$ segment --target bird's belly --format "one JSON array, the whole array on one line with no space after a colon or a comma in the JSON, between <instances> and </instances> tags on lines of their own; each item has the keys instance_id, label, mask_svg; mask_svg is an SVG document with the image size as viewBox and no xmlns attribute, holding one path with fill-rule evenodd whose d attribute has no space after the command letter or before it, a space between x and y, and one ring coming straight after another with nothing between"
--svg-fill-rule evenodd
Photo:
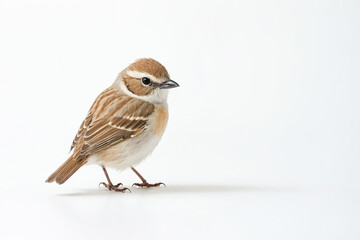
<instances>
[{"instance_id":1,"label":"bird's belly","mask_svg":"<svg viewBox=\"0 0 360 240\"><path fill-rule=\"evenodd\" d=\"M89 157L89 163L94 163L119 170L123 170L129 167L137 165L149 155L150 155L159 142L161 138L161 136L154 135L151 131L146 130L139 135L133 138L125 140L125 141L104 150L98 153L94 154Z\"/></svg>"}]
</instances>

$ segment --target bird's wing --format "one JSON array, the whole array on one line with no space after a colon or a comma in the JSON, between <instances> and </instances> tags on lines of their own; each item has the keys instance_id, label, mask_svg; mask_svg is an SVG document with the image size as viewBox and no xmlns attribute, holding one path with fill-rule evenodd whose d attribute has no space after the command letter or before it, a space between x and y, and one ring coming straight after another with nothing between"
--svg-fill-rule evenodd
<instances>
[{"instance_id":1,"label":"bird's wing","mask_svg":"<svg viewBox=\"0 0 360 240\"><path fill-rule=\"evenodd\" d=\"M75 147L79 140L79 139L83 137L85 133L92 121L92 113L90 110L89 112L85 119L82 123L73 141L71 146L70 151Z\"/></svg>"},{"instance_id":2,"label":"bird's wing","mask_svg":"<svg viewBox=\"0 0 360 240\"><path fill-rule=\"evenodd\" d=\"M79 143L79 145L82 145L81 141L85 133L88 129L90 125L93 121L98 119L101 115L99 113L103 106L106 106L110 104L108 103L113 103L116 101L114 100L119 100L124 99L124 95L119 94L116 90L111 87L110 87L101 92L92 105L85 119L82 123L72 143L70 151Z\"/></svg>"},{"instance_id":3,"label":"bird's wing","mask_svg":"<svg viewBox=\"0 0 360 240\"><path fill-rule=\"evenodd\" d=\"M75 142L75 149L76 159L81 159L84 157L107 148L127 139L134 137L141 133L147 126L149 116L154 112L154 106L151 104L137 99L122 95L121 97L114 97L111 101L111 98L103 100L103 104L100 103L95 109L91 110L93 116L91 121L85 119L84 127L89 121L89 124L81 134L79 129L79 136ZM95 116L97 112L100 116ZM95 110L100 110L102 110L98 112Z\"/></svg>"},{"instance_id":4,"label":"bird's wing","mask_svg":"<svg viewBox=\"0 0 360 240\"><path fill-rule=\"evenodd\" d=\"M94 117L97 117L93 115L96 111L98 109L104 104L104 100L106 100L110 97L113 97L113 95L116 95L116 91L111 87L110 87L101 92L94 102L89 111L85 119L82 123L73 141L71 146L70 151L74 148L83 137L89 126L92 122Z\"/></svg>"}]
</instances>

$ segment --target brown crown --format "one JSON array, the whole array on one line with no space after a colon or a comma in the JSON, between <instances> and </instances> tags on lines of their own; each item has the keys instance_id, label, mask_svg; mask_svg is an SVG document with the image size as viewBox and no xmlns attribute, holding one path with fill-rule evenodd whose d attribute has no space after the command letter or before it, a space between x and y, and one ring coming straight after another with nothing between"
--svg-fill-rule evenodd
<instances>
[{"instance_id":1,"label":"brown crown","mask_svg":"<svg viewBox=\"0 0 360 240\"><path fill-rule=\"evenodd\" d=\"M130 70L134 71L145 72L150 74L156 77L156 78L160 78L169 79L169 75L165 67L161 64L155 60L150 58L143 58L141 59L140 59L131 64L127 69Z\"/></svg>"}]
</instances>

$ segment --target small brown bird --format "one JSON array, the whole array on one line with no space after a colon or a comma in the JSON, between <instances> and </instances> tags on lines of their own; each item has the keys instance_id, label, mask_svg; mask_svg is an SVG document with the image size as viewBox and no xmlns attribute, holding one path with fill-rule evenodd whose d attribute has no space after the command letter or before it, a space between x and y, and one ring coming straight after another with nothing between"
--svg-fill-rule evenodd
<instances>
[{"instance_id":1,"label":"small brown bird","mask_svg":"<svg viewBox=\"0 0 360 240\"><path fill-rule=\"evenodd\" d=\"M120 73L112 85L101 93L96 99L79 129L72 144L71 148L72 154L69 159L58 168L54 173L50 175L46 182L56 182L61 185L66 181L83 165L95 163L101 166L109 183L100 182L110 190L125 192L128 188L121 188L121 183L113 185L106 170L106 167L122 170L130 167L137 175L141 179L142 183L134 183L133 186L144 187L157 187L164 183L149 184L133 167L138 164L152 152L159 142L163 134L167 124L168 118L168 110L167 101L168 89L180 86L175 81L171 80L165 67L153 59L147 58L138 60L130 65Z\"/></svg>"}]
</instances>

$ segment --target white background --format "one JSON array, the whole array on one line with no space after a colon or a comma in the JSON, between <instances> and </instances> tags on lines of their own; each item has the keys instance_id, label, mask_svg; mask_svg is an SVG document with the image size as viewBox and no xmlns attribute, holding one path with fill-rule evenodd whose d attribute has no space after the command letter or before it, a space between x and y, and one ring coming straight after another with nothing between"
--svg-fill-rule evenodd
<instances>
[{"instance_id":1,"label":"white background","mask_svg":"<svg viewBox=\"0 0 360 240\"><path fill-rule=\"evenodd\" d=\"M42 1L0 0L0 124L1 128L0 193L0 239L318 239L360 239L360 72L360 4L357 0L321 1L312 0L238 1ZM132 193L117 193L98 188L97 184L106 179L98 166L83 167L65 185L45 184L45 179L65 160L73 138L95 97L113 82L119 71L140 57L152 57L166 66L171 76L182 87L171 90L169 98L170 119L166 133L156 150L138 169L150 182L164 181L168 187L157 189L132 189ZM129 187L139 179L130 171L118 172L109 170L113 182L122 182Z\"/></svg>"}]
</instances>

